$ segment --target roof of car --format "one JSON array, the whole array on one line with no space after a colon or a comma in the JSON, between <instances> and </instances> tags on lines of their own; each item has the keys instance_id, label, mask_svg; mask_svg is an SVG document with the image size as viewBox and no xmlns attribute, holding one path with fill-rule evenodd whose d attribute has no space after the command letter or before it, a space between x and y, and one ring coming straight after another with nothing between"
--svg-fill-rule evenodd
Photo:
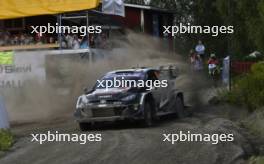
<instances>
[{"instance_id":1,"label":"roof of car","mask_svg":"<svg viewBox=\"0 0 264 164\"><path fill-rule=\"evenodd\" d=\"M151 70L156 70L158 69L150 68L134 68L132 69L115 70L107 73L107 74L111 74L126 73L131 73L129 72L134 73L145 73Z\"/></svg>"}]
</instances>

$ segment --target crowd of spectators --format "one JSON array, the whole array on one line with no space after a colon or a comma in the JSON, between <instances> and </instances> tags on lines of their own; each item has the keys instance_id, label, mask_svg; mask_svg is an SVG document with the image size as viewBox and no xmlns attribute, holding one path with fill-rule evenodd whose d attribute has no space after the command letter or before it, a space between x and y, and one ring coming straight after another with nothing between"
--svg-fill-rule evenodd
<instances>
[{"instance_id":1,"label":"crowd of spectators","mask_svg":"<svg viewBox=\"0 0 264 164\"><path fill-rule=\"evenodd\" d=\"M101 33L103 34L95 35L90 34L88 38L88 36L79 37L76 35L72 35L68 34L64 36L63 35L62 44L62 48L71 49L76 49L93 48L97 48L104 49L109 48L109 44L107 36L105 33Z\"/></svg>"},{"instance_id":2,"label":"crowd of spectators","mask_svg":"<svg viewBox=\"0 0 264 164\"><path fill-rule=\"evenodd\" d=\"M108 37L107 37L106 33L102 33L98 35L94 35L90 34L88 40L88 36L84 36L82 37L77 35L69 34L62 35L61 45L63 49L77 49L94 48L98 48L105 49L109 47ZM0 30L0 46L17 46L22 45L49 44L58 43L57 39L57 35L56 37L52 36L45 36L47 35L40 36L37 34L34 35L25 33L13 34L12 34L8 32L1 32Z\"/></svg>"},{"instance_id":3,"label":"crowd of spectators","mask_svg":"<svg viewBox=\"0 0 264 164\"><path fill-rule=\"evenodd\" d=\"M41 44L54 43L56 42L54 38L52 37L40 36L36 35L34 36L30 34L25 33L13 34L12 34L8 32L0 32L0 46L11 46L28 45Z\"/></svg>"}]
</instances>

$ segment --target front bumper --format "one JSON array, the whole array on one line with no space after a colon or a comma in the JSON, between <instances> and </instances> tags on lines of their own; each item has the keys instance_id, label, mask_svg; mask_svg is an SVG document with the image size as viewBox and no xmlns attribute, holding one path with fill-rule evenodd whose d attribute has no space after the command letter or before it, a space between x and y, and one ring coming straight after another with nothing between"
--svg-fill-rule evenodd
<instances>
[{"instance_id":1,"label":"front bumper","mask_svg":"<svg viewBox=\"0 0 264 164\"><path fill-rule=\"evenodd\" d=\"M109 122L121 120L136 120L143 119L143 113L140 105L136 104L126 105L120 105L104 104L101 104L97 105L91 105L87 106L84 108L79 108L75 110L74 116L76 121L84 123L84 122L88 123L99 122Z\"/></svg>"}]
</instances>

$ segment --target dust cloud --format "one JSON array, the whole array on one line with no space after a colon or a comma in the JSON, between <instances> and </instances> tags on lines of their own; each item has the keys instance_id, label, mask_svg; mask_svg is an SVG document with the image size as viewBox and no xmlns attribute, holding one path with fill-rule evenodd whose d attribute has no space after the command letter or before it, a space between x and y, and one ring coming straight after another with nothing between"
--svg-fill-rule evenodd
<instances>
[{"instance_id":1,"label":"dust cloud","mask_svg":"<svg viewBox=\"0 0 264 164\"><path fill-rule=\"evenodd\" d=\"M122 38L114 38L110 42L121 48L115 48L111 50L104 50L101 52L105 56L92 62L86 59L82 59L77 55L77 59L68 58L63 55L47 55L46 62L46 67L47 79L45 83L38 83L35 79L31 79L25 83L24 88L15 89L11 89L4 92L4 95L10 119L13 122L19 123L24 122L35 122L51 120L60 118L71 119L73 114L77 97L82 94L84 87L91 88L100 77L109 71L119 69L125 69L134 67L159 66L170 63L177 64L181 69L183 76L179 77L176 83L178 88L182 88L187 90L194 86L193 75L188 75L188 66L185 59L175 53L169 52L167 48L164 48L164 42L162 40L142 34L128 32L126 36ZM50 56L52 60L47 60Z\"/></svg>"}]
</instances>

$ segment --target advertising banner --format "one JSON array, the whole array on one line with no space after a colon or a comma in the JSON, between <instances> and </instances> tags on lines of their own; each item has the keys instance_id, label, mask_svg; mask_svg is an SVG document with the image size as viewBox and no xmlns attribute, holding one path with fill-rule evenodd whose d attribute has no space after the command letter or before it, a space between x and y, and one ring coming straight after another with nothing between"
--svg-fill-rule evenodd
<instances>
[{"instance_id":1,"label":"advertising banner","mask_svg":"<svg viewBox=\"0 0 264 164\"><path fill-rule=\"evenodd\" d=\"M125 15L125 13L124 0L102 0L102 12L106 14L117 15L124 17Z\"/></svg>"},{"instance_id":2,"label":"advertising banner","mask_svg":"<svg viewBox=\"0 0 264 164\"><path fill-rule=\"evenodd\" d=\"M1 0L0 3L0 20L3 19L7 19L23 17L40 15L53 14L68 12L73 11L77 11L95 8L99 5L99 0Z\"/></svg>"},{"instance_id":3,"label":"advertising banner","mask_svg":"<svg viewBox=\"0 0 264 164\"><path fill-rule=\"evenodd\" d=\"M14 54L11 50L10 52L0 52L0 65L9 65L13 64L13 60Z\"/></svg>"},{"instance_id":4,"label":"advertising banner","mask_svg":"<svg viewBox=\"0 0 264 164\"><path fill-rule=\"evenodd\" d=\"M0 53L0 89L15 88L24 86L23 85L23 83L29 80L38 80L36 81L41 82L45 81L46 77L45 68L45 53L37 52L32 51L34 52L14 52Z\"/></svg>"}]
</instances>

